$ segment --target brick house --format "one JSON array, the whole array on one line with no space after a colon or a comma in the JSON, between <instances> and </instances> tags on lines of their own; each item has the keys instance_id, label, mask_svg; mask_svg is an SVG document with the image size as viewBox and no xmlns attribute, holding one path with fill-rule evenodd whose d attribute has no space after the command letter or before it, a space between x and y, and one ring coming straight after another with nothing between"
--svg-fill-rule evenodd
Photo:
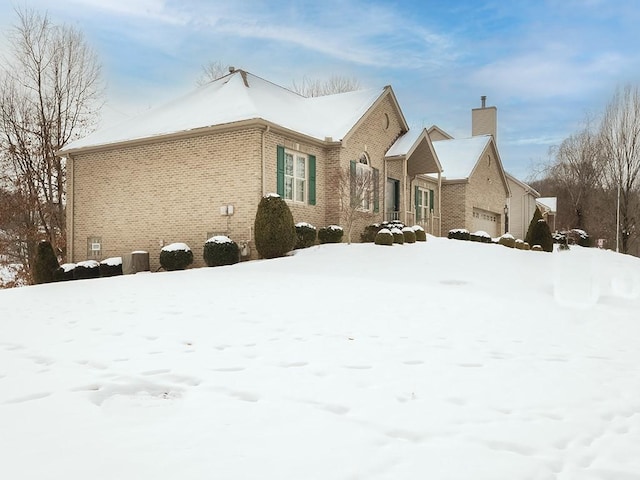
<instances>
[{"instance_id":1,"label":"brick house","mask_svg":"<svg viewBox=\"0 0 640 480\"><path fill-rule=\"evenodd\" d=\"M258 258L253 245L253 226L258 203L263 196L275 191L288 202L296 222L305 221L318 227L341 223L341 203L335 179L342 170L356 175L369 174L375 179L368 200L361 205L353 240L357 241L366 224L395 217L407 224L421 223L429 233L440 234L440 179L441 167L427 131L410 131L391 86L308 99L245 71L232 69L229 74L175 101L108 129L103 129L68 145L58 154L67 160L67 222L68 262L119 256L134 250L148 250L152 270L159 268L160 247L173 242L186 242L194 251L194 266L202 266L201 247L213 234L225 234L244 247L252 258Z\"/></svg>"},{"instance_id":2,"label":"brick house","mask_svg":"<svg viewBox=\"0 0 640 480\"><path fill-rule=\"evenodd\" d=\"M496 144L497 132L497 108L485 106L485 97L482 97L482 108L472 109L472 137L456 139L438 127L433 125L428 132L442 168L441 191L442 231L445 235L450 229L465 228L472 232L482 230L495 237L505 233L505 226L508 209L508 201L511 194L508 182Z\"/></svg>"}]
</instances>

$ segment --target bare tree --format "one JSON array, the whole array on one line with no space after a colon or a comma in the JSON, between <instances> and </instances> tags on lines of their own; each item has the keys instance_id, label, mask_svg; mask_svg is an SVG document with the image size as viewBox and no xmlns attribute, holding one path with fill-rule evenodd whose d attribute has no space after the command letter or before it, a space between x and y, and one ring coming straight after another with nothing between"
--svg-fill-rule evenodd
<instances>
[{"instance_id":1,"label":"bare tree","mask_svg":"<svg viewBox=\"0 0 640 480\"><path fill-rule=\"evenodd\" d=\"M621 246L620 250L624 253L628 253L637 236L637 225L638 199L640 188L640 92L638 87L629 85L622 88L618 88L608 105L603 118L601 126L602 151L607 161L607 179L611 190L616 190L619 201L619 219L617 227L620 235Z\"/></svg>"},{"instance_id":2,"label":"bare tree","mask_svg":"<svg viewBox=\"0 0 640 480\"><path fill-rule=\"evenodd\" d=\"M376 195L378 188L379 177L377 169L367 167L355 162L351 162L350 167L338 169L332 179L333 186L337 192L341 217L341 222L344 226L347 234L347 241L350 245L352 239L353 228L360 219L370 221L373 217L374 203L378 201Z\"/></svg>"},{"instance_id":3,"label":"bare tree","mask_svg":"<svg viewBox=\"0 0 640 480\"><path fill-rule=\"evenodd\" d=\"M570 201L571 215L567 220L571 228L587 229L587 214L594 205L594 200L602 186L603 178L603 161L598 134L588 124L583 130L565 139L559 147L553 149L555 154L555 161L550 168L550 175L556 179L566 192L566 198Z\"/></svg>"},{"instance_id":4,"label":"bare tree","mask_svg":"<svg viewBox=\"0 0 640 480\"><path fill-rule=\"evenodd\" d=\"M13 241L25 247L18 250L23 257L19 259L26 267L31 267L37 243L42 239L47 239L61 256L65 251L65 185L66 175L64 159L57 157L56 152L73 140L89 132L97 123L102 91L100 80L100 67L96 55L86 42L82 33L73 27L53 24L48 17L31 10L16 10L18 21L8 34L11 58L5 59L0 79L0 171L2 175L2 185L18 203L17 210L11 217Z\"/></svg>"},{"instance_id":5,"label":"bare tree","mask_svg":"<svg viewBox=\"0 0 640 480\"><path fill-rule=\"evenodd\" d=\"M202 66L201 76L198 78L197 83L200 86L210 82L227 75L232 67L229 65L223 65L223 63L219 61L211 61L206 64Z\"/></svg>"},{"instance_id":6,"label":"bare tree","mask_svg":"<svg viewBox=\"0 0 640 480\"><path fill-rule=\"evenodd\" d=\"M307 97L315 97L358 90L360 86L358 79L337 75L333 75L328 80L314 79L310 79L305 76L299 84L294 80L292 84L292 90L301 95Z\"/></svg>"}]
</instances>

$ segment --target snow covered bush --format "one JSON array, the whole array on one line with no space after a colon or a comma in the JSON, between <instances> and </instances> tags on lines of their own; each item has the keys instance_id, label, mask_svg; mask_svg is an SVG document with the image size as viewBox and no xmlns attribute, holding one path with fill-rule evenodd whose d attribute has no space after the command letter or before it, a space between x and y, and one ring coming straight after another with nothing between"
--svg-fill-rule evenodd
<instances>
[{"instance_id":1,"label":"snow covered bush","mask_svg":"<svg viewBox=\"0 0 640 480\"><path fill-rule=\"evenodd\" d=\"M295 247L296 249L300 249L309 247L314 245L316 241L317 233L316 227L308 223L304 222L300 222L295 225L296 232L297 236L297 241Z\"/></svg>"},{"instance_id":2,"label":"snow covered bush","mask_svg":"<svg viewBox=\"0 0 640 480\"><path fill-rule=\"evenodd\" d=\"M477 231L473 233L472 234L471 232L469 237L471 241L483 243L489 243L493 242L491 237L487 232L483 231Z\"/></svg>"},{"instance_id":3,"label":"snow covered bush","mask_svg":"<svg viewBox=\"0 0 640 480\"><path fill-rule=\"evenodd\" d=\"M448 239L465 240L470 240L470 234L468 230L464 229L453 229L448 232Z\"/></svg>"},{"instance_id":4,"label":"snow covered bush","mask_svg":"<svg viewBox=\"0 0 640 480\"><path fill-rule=\"evenodd\" d=\"M381 228L377 233L373 242L377 245L389 245L387 246L393 245L394 241L394 237L390 230L386 228Z\"/></svg>"},{"instance_id":5,"label":"snow covered bush","mask_svg":"<svg viewBox=\"0 0 640 480\"><path fill-rule=\"evenodd\" d=\"M94 260L87 260L82 262L78 262L73 270L73 274L74 280L83 279L98 278L100 275L99 263Z\"/></svg>"},{"instance_id":6,"label":"snow covered bush","mask_svg":"<svg viewBox=\"0 0 640 480\"><path fill-rule=\"evenodd\" d=\"M255 243L258 253L264 258L272 258L281 257L292 250L296 244L297 236L292 214L286 202L279 195L271 193L263 197L259 203L254 224Z\"/></svg>"},{"instance_id":7,"label":"snow covered bush","mask_svg":"<svg viewBox=\"0 0 640 480\"><path fill-rule=\"evenodd\" d=\"M193 263L193 254L189 246L184 243L173 243L162 247L160 254L160 263L163 268L168 271L184 270L187 267Z\"/></svg>"},{"instance_id":8,"label":"snow covered bush","mask_svg":"<svg viewBox=\"0 0 640 480\"><path fill-rule=\"evenodd\" d=\"M415 225L414 224L413 229L415 233L417 243L418 242L426 242L427 240L426 233L423 228L419 225Z\"/></svg>"},{"instance_id":9,"label":"snow covered bush","mask_svg":"<svg viewBox=\"0 0 640 480\"><path fill-rule=\"evenodd\" d=\"M370 243L375 241L377 233L383 228L380 223L373 223L373 224L366 226L363 233L361 233L360 238L361 243Z\"/></svg>"},{"instance_id":10,"label":"snow covered bush","mask_svg":"<svg viewBox=\"0 0 640 480\"><path fill-rule=\"evenodd\" d=\"M42 241L38 243L32 274L33 275L32 279L34 284L50 283L54 281L54 272L60 267L50 242L46 241Z\"/></svg>"},{"instance_id":11,"label":"snow covered bush","mask_svg":"<svg viewBox=\"0 0 640 480\"><path fill-rule=\"evenodd\" d=\"M104 260L100 262L99 269L100 277L107 277L118 276L123 274L122 265L122 257L112 257Z\"/></svg>"},{"instance_id":12,"label":"snow covered bush","mask_svg":"<svg viewBox=\"0 0 640 480\"><path fill-rule=\"evenodd\" d=\"M403 232L399 228L393 227L390 231L393 236L394 243L399 244L404 244L404 236Z\"/></svg>"},{"instance_id":13,"label":"snow covered bush","mask_svg":"<svg viewBox=\"0 0 640 480\"><path fill-rule=\"evenodd\" d=\"M341 243L344 231L341 226L335 225L331 225L321 228L318 232L318 238L321 244L332 243Z\"/></svg>"},{"instance_id":14,"label":"snow covered bush","mask_svg":"<svg viewBox=\"0 0 640 480\"><path fill-rule=\"evenodd\" d=\"M516 244L516 239L511 234L507 233L498 238L498 243L500 244L510 248L515 248Z\"/></svg>"},{"instance_id":15,"label":"snow covered bush","mask_svg":"<svg viewBox=\"0 0 640 480\"><path fill-rule=\"evenodd\" d=\"M404 242L407 243L415 243L416 241L416 234L412 227L405 227L400 231L402 231L404 238Z\"/></svg>"},{"instance_id":16,"label":"snow covered bush","mask_svg":"<svg viewBox=\"0 0 640 480\"><path fill-rule=\"evenodd\" d=\"M76 267L76 263L67 263L60 265L60 266L54 273L54 281L58 282L61 281L67 281L74 280L74 270Z\"/></svg>"},{"instance_id":17,"label":"snow covered bush","mask_svg":"<svg viewBox=\"0 0 640 480\"><path fill-rule=\"evenodd\" d=\"M515 248L520 250L524 250L525 249L524 244L525 246L525 242L524 241L520 239L516 239L515 242Z\"/></svg>"},{"instance_id":18,"label":"snow covered bush","mask_svg":"<svg viewBox=\"0 0 640 480\"><path fill-rule=\"evenodd\" d=\"M239 248L236 242L225 236L215 236L209 239L208 239L204 246L203 257L206 264L210 267L227 265L231 265L239 262Z\"/></svg>"},{"instance_id":19,"label":"snow covered bush","mask_svg":"<svg viewBox=\"0 0 640 480\"><path fill-rule=\"evenodd\" d=\"M531 247L532 252L533 251L544 251L542 246L537 244L536 244Z\"/></svg>"}]
</instances>

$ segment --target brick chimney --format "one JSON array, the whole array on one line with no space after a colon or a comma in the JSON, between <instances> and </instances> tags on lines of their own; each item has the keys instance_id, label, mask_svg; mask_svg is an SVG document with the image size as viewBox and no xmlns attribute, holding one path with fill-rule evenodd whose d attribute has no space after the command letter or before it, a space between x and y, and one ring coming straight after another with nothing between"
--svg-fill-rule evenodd
<instances>
[{"instance_id":1,"label":"brick chimney","mask_svg":"<svg viewBox=\"0 0 640 480\"><path fill-rule=\"evenodd\" d=\"M486 107L486 96L481 96L481 107L472 109L472 136L491 134L494 138L497 143L497 108L494 106Z\"/></svg>"}]
</instances>

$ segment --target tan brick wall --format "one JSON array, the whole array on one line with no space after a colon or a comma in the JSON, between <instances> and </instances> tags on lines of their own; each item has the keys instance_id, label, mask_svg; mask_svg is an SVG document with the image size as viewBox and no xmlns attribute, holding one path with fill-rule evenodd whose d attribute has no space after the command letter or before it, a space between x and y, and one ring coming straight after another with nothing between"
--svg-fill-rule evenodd
<instances>
[{"instance_id":1,"label":"tan brick wall","mask_svg":"<svg viewBox=\"0 0 640 480\"><path fill-rule=\"evenodd\" d=\"M501 172L501 167L497 160L496 152L491 143L481 156L474 172L469 181L466 199L466 213L467 225L472 226L473 207L495 213L499 218L499 234L504 233L504 207L506 203L507 193Z\"/></svg>"},{"instance_id":2,"label":"tan brick wall","mask_svg":"<svg viewBox=\"0 0 640 480\"><path fill-rule=\"evenodd\" d=\"M71 161L69 196L73 214L68 223L72 245L73 257L69 260L75 262L87 259L86 242L89 236L102 237L102 258L121 255L134 250L149 250L152 271L159 267L159 253L162 246L173 242L185 242L193 249L195 266L203 266L202 249L209 232L226 234L238 243L250 240L257 204L261 196L261 129L248 129L118 148L79 155ZM230 216L222 216L219 209L223 205L233 205L234 213Z\"/></svg>"},{"instance_id":3,"label":"tan brick wall","mask_svg":"<svg viewBox=\"0 0 640 480\"><path fill-rule=\"evenodd\" d=\"M442 187L442 236L447 236L450 230L460 228L471 229L472 212L467 216L466 202L467 186L466 182L451 183L443 182Z\"/></svg>"},{"instance_id":4,"label":"tan brick wall","mask_svg":"<svg viewBox=\"0 0 640 480\"><path fill-rule=\"evenodd\" d=\"M494 106L491 107L472 109L472 136L481 135L493 135L495 141L497 141L497 108Z\"/></svg>"}]
</instances>

